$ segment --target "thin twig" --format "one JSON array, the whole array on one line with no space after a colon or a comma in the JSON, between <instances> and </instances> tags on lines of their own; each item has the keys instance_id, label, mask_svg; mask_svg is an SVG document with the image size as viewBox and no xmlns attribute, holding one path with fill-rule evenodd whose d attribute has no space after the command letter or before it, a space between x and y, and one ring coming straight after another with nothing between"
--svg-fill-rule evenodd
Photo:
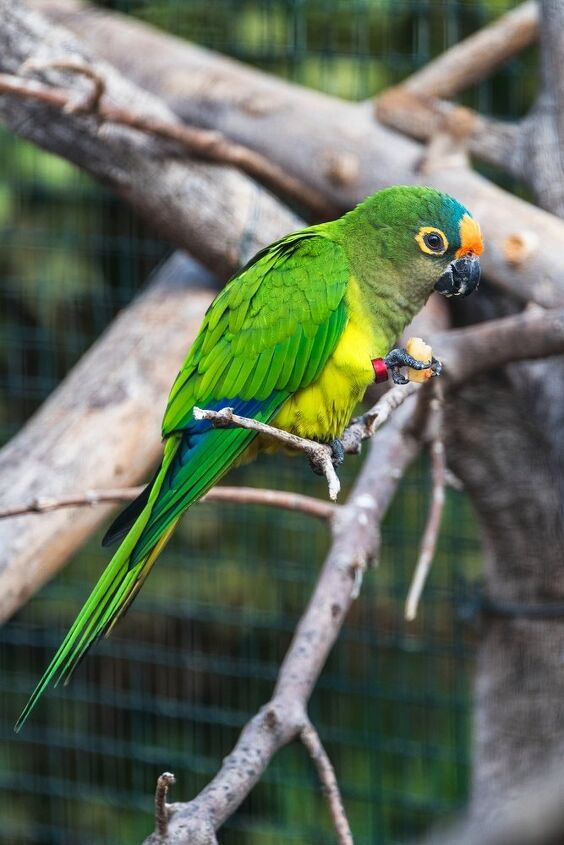
<instances>
[{"instance_id":1,"label":"thin twig","mask_svg":"<svg viewBox=\"0 0 564 845\"><path fill-rule=\"evenodd\" d=\"M331 520L335 514L338 506L313 497L297 493L247 487L217 486L202 497L198 502L229 502L247 505L263 505L306 514L325 520ZM0 510L0 520L34 514L41 514L62 509L132 501L144 490L143 486L122 488L94 489L73 495L56 497L39 497L27 502ZM371 437L403 402L420 387L414 383L404 386L395 386L388 390L372 408L353 421L343 434L343 444L347 453L358 453L362 441ZM294 449L305 452L316 460L318 455L331 455L329 447L288 433L276 428L232 414L227 408L217 412L195 410L195 415L205 412L207 419L215 419L214 414L220 416L216 423L225 425L227 415L229 424L258 430Z\"/></svg>"},{"instance_id":2,"label":"thin twig","mask_svg":"<svg viewBox=\"0 0 564 845\"><path fill-rule=\"evenodd\" d=\"M157 783L155 794L155 834L162 839L166 838L168 834L168 806L166 800L169 786L175 784L175 777L173 773L165 772L159 776Z\"/></svg>"},{"instance_id":3,"label":"thin twig","mask_svg":"<svg viewBox=\"0 0 564 845\"><path fill-rule=\"evenodd\" d=\"M307 750L316 768L326 798L336 831L339 845L353 845L353 837L344 807L338 783L333 766L317 732L312 723L308 720L307 724L303 727L299 737Z\"/></svg>"},{"instance_id":4,"label":"thin twig","mask_svg":"<svg viewBox=\"0 0 564 845\"><path fill-rule=\"evenodd\" d=\"M406 621L412 621L416 618L418 606L434 557L440 529L445 499L446 471L445 450L442 433L442 397L437 389L437 394L431 402L431 410L434 417L433 424L435 428L430 449L433 485L432 498L426 525L417 562L414 571L405 606L405 617Z\"/></svg>"},{"instance_id":5,"label":"thin twig","mask_svg":"<svg viewBox=\"0 0 564 845\"><path fill-rule=\"evenodd\" d=\"M304 452L308 457L324 474L328 484L329 495L332 500L336 500L341 485L332 462L332 451L329 446L309 439L300 437L258 421L235 414L231 408L224 408L217 411L194 407L193 413L196 420L208 420L218 427L224 427L235 426L256 432L279 442L291 449Z\"/></svg>"},{"instance_id":6,"label":"thin twig","mask_svg":"<svg viewBox=\"0 0 564 845\"><path fill-rule=\"evenodd\" d=\"M90 114L102 123L113 123L177 143L192 154L207 160L234 166L251 176L280 191L284 196L307 206L319 219L327 219L332 216L332 209L321 193L307 185L259 153L229 139L219 131L190 126L183 123L164 120L139 113L104 102L105 82L102 76L90 65L64 60L41 64L33 60L25 63L20 70L64 70L88 77L95 84L92 92L78 99L75 91L54 87L18 76L0 73L0 93L35 100L69 113Z\"/></svg>"},{"instance_id":7,"label":"thin twig","mask_svg":"<svg viewBox=\"0 0 564 845\"><path fill-rule=\"evenodd\" d=\"M247 487L217 486L211 490L201 498L198 502L229 502L247 505L264 505L302 513L329 521L333 517L338 506L334 504L309 496L297 493ZM143 486L101 490L90 490L78 495L57 498L53 497L40 497L28 503L0 510L0 519L10 518L32 514L39 514L66 508L91 506L106 503L128 502L136 498L144 490Z\"/></svg>"},{"instance_id":8,"label":"thin twig","mask_svg":"<svg viewBox=\"0 0 564 845\"><path fill-rule=\"evenodd\" d=\"M90 66L81 62L70 60L61 60L45 63L35 59L29 59L19 68L21 75L30 72L42 72L46 70L58 70L67 71L84 76L93 83L91 91L86 96L68 104L63 109L69 113L81 113L90 114L99 112L101 100L106 91L106 83L99 73Z\"/></svg>"},{"instance_id":9,"label":"thin twig","mask_svg":"<svg viewBox=\"0 0 564 845\"><path fill-rule=\"evenodd\" d=\"M262 435L278 441L288 448L305 453L311 461L321 469L328 483L330 499L335 500L340 490L340 483L332 462L332 450L328 445L298 436L250 418L243 417L234 413L231 408L224 408L217 411L194 407L193 412L197 420L205 419L211 421L218 427L236 426L257 432ZM343 434L342 440L346 454L358 454L362 442L372 437L377 430L388 420L393 412L421 387L419 383L411 382L406 385L396 385L386 392L375 405L362 415L352 421Z\"/></svg>"},{"instance_id":10,"label":"thin twig","mask_svg":"<svg viewBox=\"0 0 564 845\"><path fill-rule=\"evenodd\" d=\"M410 382L406 385L395 385L385 392L383 396L367 411L359 417L352 420L343 435L343 446L347 454L357 454L360 450L361 442L371 438L380 427L385 424L396 409L412 395L421 389L421 383Z\"/></svg>"}]
</instances>

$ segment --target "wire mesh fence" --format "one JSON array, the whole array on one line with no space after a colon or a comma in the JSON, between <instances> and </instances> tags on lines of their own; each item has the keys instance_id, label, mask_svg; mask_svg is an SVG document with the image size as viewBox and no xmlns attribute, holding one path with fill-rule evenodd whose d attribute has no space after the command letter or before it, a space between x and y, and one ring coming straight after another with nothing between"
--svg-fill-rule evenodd
<instances>
[{"instance_id":1,"label":"wire mesh fence","mask_svg":"<svg viewBox=\"0 0 564 845\"><path fill-rule=\"evenodd\" d=\"M152 795L157 775L165 769L177 773L176 797L188 798L205 785L235 741L242 725L271 694L276 672L329 544L326 528L308 517L255 507L205 503L186 517L137 602L111 639L100 644L67 688L58 688L46 697L22 735L13 735L15 717L107 559L96 538L0 632L0 817L0 841L10 845L113 845L141 841L152 827ZM337 770L357 843L393 843L411 839L464 804L469 789L472 629L461 620L462 581L479 573L480 551L466 496L449 491L440 546L419 617L410 626L403 621L403 604L428 505L428 467L422 459L406 478L386 520L380 568L369 575L312 700L311 711ZM122 306L128 303L170 248L118 200L69 165L5 134L0 137L0 265L2 296L0 315L0 440L7 440L52 390ZM356 100L367 97L400 79L513 4L505 2L345 0L188 0L121 1L103 4L296 81ZM291 746L277 756L263 780L222 833L222 842L268 845L331 842L330 824L312 765L300 746ZM535 91L534 50L467 94L466 101L486 112L510 118L524 113ZM268 457L232 473L232 482L285 488L325 496L324 486L299 459ZM348 458L344 486L351 485L359 459Z\"/></svg>"}]
</instances>

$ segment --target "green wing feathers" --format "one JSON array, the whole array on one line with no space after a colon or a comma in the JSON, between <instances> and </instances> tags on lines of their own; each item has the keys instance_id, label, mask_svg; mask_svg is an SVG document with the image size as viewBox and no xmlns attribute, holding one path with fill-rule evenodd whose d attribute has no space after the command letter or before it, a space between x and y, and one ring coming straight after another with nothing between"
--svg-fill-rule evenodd
<instances>
[{"instance_id":1,"label":"green wing feathers","mask_svg":"<svg viewBox=\"0 0 564 845\"><path fill-rule=\"evenodd\" d=\"M190 420L192 407L209 400L234 397L267 401L274 391L283 391L287 396L315 380L334 348L345 326L347 317L344 298L349 276L348 264L342 248L330 239L322 236L314 228L287 237L258 254L253 261L228 283L209 308L200 331L173 386L163 422L163 436L186 426Z\"/></svg>"},{"instance_id":2,"label":"green wing feathers","mask_svg":"<svg viewBox=\"0 0 564 845\"><path fill-rule=\"evenodd\" d=\"M288 236L260 253L227 284L208 310L199 333L172 388L162 427L165 444L162 464L147 493L116 522L114 536L125 536L75 621L28 702L15 727L20 729L49 683L66 682L89 648L102 636L108 634L123 615L144 582L182 513L216 483L252 442L256 433L241 429L214 429L210 423L193 420L193 406L216 409L230 405L240 414L269 422L292 393L316 380L335 347L348 319L344 297L349 275L347 260L342 248L314 228Z\"/></svg>"}]
</instances>

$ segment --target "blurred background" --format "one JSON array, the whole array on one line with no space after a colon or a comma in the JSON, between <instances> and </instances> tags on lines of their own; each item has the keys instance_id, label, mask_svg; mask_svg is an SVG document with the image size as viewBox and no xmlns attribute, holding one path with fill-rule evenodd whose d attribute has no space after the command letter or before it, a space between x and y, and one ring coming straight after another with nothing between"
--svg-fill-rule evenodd
<instances>
[{"instance_id":1,"label":"blurred background","mask_svg":"<svg viewBox=\"0 0 564 845\"><path fill-rule=\"evenodd\" d=\"M152 795L158 773L171 769L178 779L171 798L187 799L205 785L251 715L270 695L278 668L328 546L327 528L308 517L265 509L213 504L199 506L184 520L132 610L110 640L99 645L67 687L49 692L20 737L11 728L24 702L108 558L96 538L0 632L0 842L12 845L119 845L140 842L152 829ZM473 615L474 581L480 576L480 545L465 494L449 490L439 549L417 622L404 623L403 606L427 511L430 482L425 458L407 476L385 522L381 566L370 573L313 697L310 711L335 765L357 845L406 842L464 806L470 786L472 651L477 622ZM171 250L121 202L68 164L6 134L0 134L0 443L16 432ZM100 3L294 81L350 99L364 99L403 79L443 50L517 4L498 0L143 0ZM249 799L219 835L224 845L308 845L333 841L334 835L311 761L297 744L280 752ZM537 89L536 62L533 48L466 95L463 101L484 113L513 119L526 113ZM324 486L302 460L267 458L232 474L234 483L281 487L325 497ZM350 486L360 459L348 458L343 478Z\"/></svg>"}]
</instances>

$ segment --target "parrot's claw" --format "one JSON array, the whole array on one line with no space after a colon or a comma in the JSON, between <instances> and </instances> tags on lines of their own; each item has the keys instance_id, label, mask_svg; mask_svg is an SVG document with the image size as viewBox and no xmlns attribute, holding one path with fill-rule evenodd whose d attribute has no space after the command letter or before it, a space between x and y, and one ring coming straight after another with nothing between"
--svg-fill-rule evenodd
<instances>
[{"instance_id":1,"label":"parrot's claw","mask_svg":"<svg viewBox=\"0 0 564 845\"><path fill-rule=\"evenodd\" d=\"M408 383L409 379L402 374L400 370L399 366L395 365L389 368L392 380L393 380L394 384L400 385L404 385Z\"/></svg>"},{"instance_id":2,"label":"parrot's claw","mask_svg":"<svg viewBox=\"0 0 564 845\"><path fill-rule=\"evenodd\" d=\"M339 439L334 439L324 444L329 446L332 452L331 459L334 467L339 467L344 462L345 452L343 441ZM314 459L310 459L309 463L312 470L315 474L323 476L325 473L321 466Z\"/></svg>"},{"instance_id":3,"label":"parrot's claw","mask_svg":"<svg viewBox=\"0 0 564 845\"><path fill-rule=\"evenodd\" d=\"M417 370L431 369L434 377L440 375L442 368L442 362L435 358L432 358L431 362L420 361L411 356L405 349L398 347L391 350L384 359L384 363L390 372L392 379L395 384L407 384L409 380L400 371L400 367L408 367Z\"/></svg>"},{"instance_id":4,"label":"parrot's claw","mask_svg":"<svg viewBox=\"0 0 564 845\"><path fill-rule=\"evenodd\" d=\"M342 465L344 461L345 457L345 450L343 441L337 438L330 441L328 445L329 445L332 451L332 462L334 467L338 467Z\"/></svg>"},{"instance_id":5,"label":"parrot's claw","mask_svg":"<svg viewBox=\"0 0 564 845\"><path fill-rule=\"evenodd\" d=\"M443 366L442 362L440 360L433 357L431 361L431 367L430 367L433 376L440 376L442 372Z\"/></svg>"}]
</instances>

